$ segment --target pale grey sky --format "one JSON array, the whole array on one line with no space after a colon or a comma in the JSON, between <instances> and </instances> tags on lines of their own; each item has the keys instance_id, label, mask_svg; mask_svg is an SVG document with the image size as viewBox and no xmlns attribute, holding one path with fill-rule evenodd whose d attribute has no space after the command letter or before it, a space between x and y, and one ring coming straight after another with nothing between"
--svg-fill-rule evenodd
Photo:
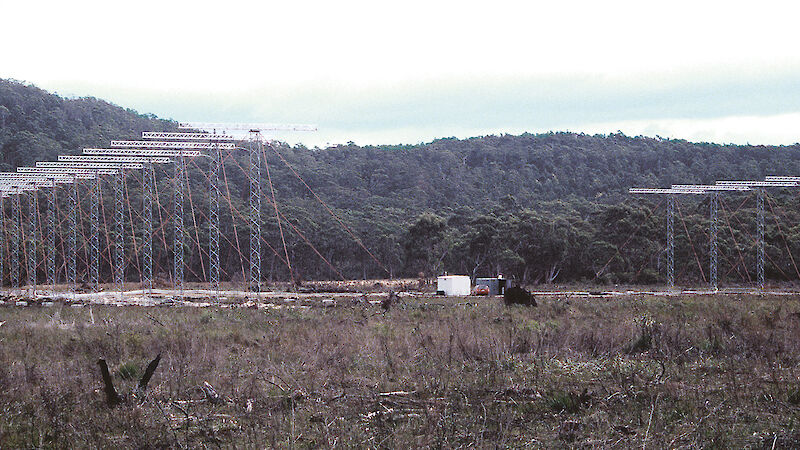
<instances>
[{"instance_id":1,"label":"pale grey sky","mask_svg":"<svg viewBox=\"0 0 800 450\"><path fill-rule=\"evenodd\" d=\"M140 1L136 2L79 1L65 2L0 0L0 43L0 77L20 79L67 96L96 96L126 107L182 121L316 123L320 131L312 135L287 135L280 138L313 146L354 141L360 144L418 143L440 137L566 130L591 133L623 132L721 143L787 144L799 142L797 126L800 115L800 51L796 49L795 23L800 7L793 2L679 1L659 3L637 1L487 2L406 1L402 2L351 1L227 2Z\"/></svg>"}]
</instances>

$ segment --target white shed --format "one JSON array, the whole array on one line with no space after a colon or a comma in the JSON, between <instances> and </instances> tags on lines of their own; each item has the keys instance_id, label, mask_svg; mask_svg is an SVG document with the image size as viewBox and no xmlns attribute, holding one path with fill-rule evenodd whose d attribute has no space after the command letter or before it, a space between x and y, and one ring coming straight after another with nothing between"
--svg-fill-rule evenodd
<instances>
[{"instance_id":1,"label":"white shed","mask_svg":"<svg viewBox=\"0 0 800 450\"><path fill-rule=\"evenodd\" d=\"M446 275L437 277L437 294L451 296L467 296L471 294L471 282L469 276L459 275Z\"/></svg>"}]
</instances>

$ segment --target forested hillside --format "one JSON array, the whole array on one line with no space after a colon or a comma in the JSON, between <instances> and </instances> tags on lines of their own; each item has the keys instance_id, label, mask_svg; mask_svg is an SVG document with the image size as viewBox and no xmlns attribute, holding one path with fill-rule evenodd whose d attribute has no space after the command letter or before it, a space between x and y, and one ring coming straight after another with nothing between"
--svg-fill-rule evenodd
<instances>
[{"instance_id":1,"label":"forested hillside","mask_svg":"<svg viewBox=\"0 0 800 450\"><path fill-rule=\"evenodd\" d=\"M158 119L151 115L141 115L94 98L83 98L67 100L32 86L13 81L0 79L0 147L2 158L0 170L7 171L21 165L32 165L35 161L54 160L58 154L74 153L79 148L100 145L107 145L109 140L138 137L143 130L161 130L172 126L170 122Z\"/></svg>"},{"instance_id":2,"label":"forested hillside","mask_svg":"<svg viewBox=\"0 0 800 450\"><path fill-rule=\"evenodd\" d=\"M481 276L501 272L529 282L568 281L653 283L663 281L664 214L663 199L628 196L629 186L666 187L673 183L711 183L718 179L760 179L767 175L800 175L800 147L727 146L621 135L597 136L567 133L437 140L428 144L377 147L346 145L323 149L278 145L264 150L280 211L292 224L283 223L295 277L316 278L362 277L434 275L444 271ZM143 130L170 130L176 124L90 98L68 100L13 81L0 81L0 145L3 171L66 153L79 153L83 146L106 146L111 139L138 137ZM745 193L723 196L720 212L720 281L730 283L753 282L755 252L754 195ZM225 179L229 200L223 200L224 246L222 258L227 279L242 279L247 245L247 222L241 214L247 210L246 152L233 152L225 158ZM792 192L770 192L767 229L768 277L774 280L800 279L795 263L800 257L800 234L797 196ZM676 227L676 275L680 283L695 283L707 276L708 203L704 198L681 199ZM189 162L192 213L187 211L187 277L203 281L206 268L207 204L204 158ZM283 252L274 209L267 198L264 203L265 237L276 252L265 246L264 269L268 279L287 279L289 275L280 258ZM167 278L170 266L170 168L159 169L159 185L163 226L156 241L159 270ZM140 203L140 174L131 173L128 180L128 199L134 210ZM317 199L318 195L380 261L373 260ZM127 244L132 262L127 278L138 279L135 261L140 235ZM290 168L310 186L316 197Z\"/></svg>"}]
</instances>

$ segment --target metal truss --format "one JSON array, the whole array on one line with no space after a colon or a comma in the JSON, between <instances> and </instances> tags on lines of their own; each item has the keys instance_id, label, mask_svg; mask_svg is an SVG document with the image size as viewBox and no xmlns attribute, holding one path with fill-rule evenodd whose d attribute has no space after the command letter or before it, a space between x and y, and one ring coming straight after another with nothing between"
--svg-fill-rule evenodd
<instances>
[{"instance_id":1,"label":"metal truss","mask_svg":"<svg viewBox=\"0 0 800 450\"><path fill-rule=\"evenodd\" d=\"M118 171L115 169L98 169L88 168L66 167L20 167L16 169L20 173L52 174L56 174L60 173L81 175L92 174L94 179L98 175L115 175Z\"/></svg>"},{"instance_id":2,"label":"metal truss","mask_svg":"<svg viewBox=\"0 0 800 450\"><path fill-rule=\"evenodd\" d=\"M30 182L49 181L53 181L57 183L71 183L76 178L85 178L94 177L94 173L85 175L79 174L53 173L46 174L28 173L6 172L0 172L0 182L21 182L26 181Z\"/></svg>"},{"instance_id":3,"label":"metal truss","mask_svg":"<svg viewBox=\"0 0 800 450\"><path fill-rule=\"evenodd\" d=\"M36 162L36 168L67 168L100 169L119 169L123 168L130 169L142 169L143 166L141 162L127 163L114 163L104 162L98 163L94 162L68 161L60 161L56 162Z\"/></svg>"},{"instance_id":4,"label":"metal truss","mask_svg":"<svg viewBox=\"0 0 800 450\"><path fill-rule=\"evenodd\" d=\"M233 143L218 143L196 142L157 141L111 141L110 147L115 148L125 148L148 149L205 149L212 148L212 146L218 146L224 149L235 149L236 145Z\"/></svg>"},{"instance_id":5,"label":"metal truss","mask_svg":"<svg viewBox=\"0 0 800 450\"><path fill-rule=\"evenodd\" d=\"M220 185L221 157L220 151L217 147L211 150L211 159L209 167L209 271L209 277L211 288L217 297L220 287L220 258L219 254L220 236L219 211Z\"/></svg>"},{"instance_id":6,"label":"metal truss","mask_svg":"<svg viewBox=\"0 0 800 450\"><path fill-rule=\"evenodd\" d=\"M47 283L53 287L56 285L56 247L55 243L56 231L56 198L57 192L55 183L54 182L47 196Z\"/></svg>"},{"instance_id":7,"label":"metal truss","mask_svg":"<svg viewBox=\"0 0 800 450\"><path fill-rule=\"evenodd\" d=\"M192 129L208 131L221 130L219 131L229 130L233 131L236 130L245 131L253 133L257 133L261 131L317 131L316 125L300 124L281 124L259 123L215 123L193 122L180 122L178 128L183 129Z\"/></svg>"},{"instance_id":8,"label":"metal truss","mask_svg":"<svg viewBox=\"0 0 800 450\"><path fill-rule=\"evenodd\" d=\"M154 183L155 177L153 164L145 164L143 175L143 210L142 215L143 221L142 225L143 229L142 234L142 279L143 287L151 292L153 285L153 258L152 254L153 248L153 217L152 208L154 197Z\"/></svg>"},{"instance_id":9,"label":"metal truss","mask_svg":"<svg viewBox=\"0 0 800 450\"><path fill-rule=\"evenodd\" d=\"M113 188L115 208L114 211L115 215L114 228L115 226L114 241L114 256L115 260L114 269L114 282L117 288L121 293L124 289L125 257L124 212L125 214L123 190L124 178L124 171L120 170L119 174L114 179Z\"/></svg>"},{"instance_id":10,"label":"metal truss","mask_svg":"<svg viewBox=\"0 0 800 450\"><path fill-rule=\"evenodd\" d=\"M798 186L798 181L784 180L770 181L769 178L789 178L793 179L795 177L767 177L767 181L717 181L715 185L726 186L737 186L758 187L794 187Z\"/></svg>"},{"instance_id":11,"label":"metal truss","mask_svg":"<svg viewBox=\"0 0 800 450\"><path fill-rule=\"evenodd\" d=\"M185 166L185 162L183 158L177 158L174 167L174 223L174 241L173 245L174 257L174 279L175 289L182 292L184 288L184 249L183 242L184 234L183 211L183 204L185 188L185 180L184 176Z\"/></svg>"},{"instance_id":12,"label":"metal truss","mask_svg":"<svg viewBox=\"0 0 800 450\"><path fill-rule=\"evenodd\" d=\"M630 194L660 194L667 195L667 222L666 231L667 237L666 260L666 280L669 287L673 287L675 282L674 275L674 223L675 195L701 195L710 194L711 200L710 267L711 288L717 290L717 196L720 191L749 191L751 186L738 184L718 184L714 185L673 185L667 189L635 188L628 189Z\"/></svg>"},{"instance_id":13,"label":"metal truss","mask_svg":"<svg viewBox=\"0 0 800 450\"><path fill-rule=\"evenodd\" d=\"M675 200L675 195L667 195L667 220L666 227L667 237L666 260L666 271L667 285L670 287L674 287L675 282L674 275L674 252L675 248L674 237L674 222Z\"/></svg>"},{"instance_id":14,"label":"metal truss","mask_svg":"<svg viewBox=\"0 0 800 450\"><path fill-rule=\"evenodd\" d=\"M33 191L28 198L28 226L27 279L27 283L31 288L35 296L37 277L37 240L38 193L37 191Z\"/></svg>"},{"instance_id":15,"label":"metal truss","mask_svg":"<svg viewBox=\"0 0 800 450\"><path fill-rule=\"evenodd\" d=\"M791 182L800 183L800 177L796 176L767 176L766 178L765 176L765 181L770 182Z\"/></svg>"},{"instance_id":16,"label":"metal truss","mask_svg":"<svg viewBox=\"0 0 800 450\"><path fill-rule=\"evenodd\" d=\"M20 288L20 255L21 233L21 218L20 195L18 191L16 195L11 196L12 202L11 237L9 241L11 247L10 252L10 280L13 288Z\"/></svg>"},{"instance_id":17,"label":"metal truss","mask_svg":"<svg viewBox=\"0 0 800 450\"><path fill-rule=\"evenodd\" d=\"M751 189L749 185L731 184L726 184L707 185L672 185L670 190L679 191L683 190L694 191L704 191L704 193L719 191L750 191Z\"/></svg>"},{"instance_id":18,"label":"metal truss","mask_svg":"<svg viewBox=\"0 0 800 450\"><path fill-rule=\"evenodd\" d=\"M142 132L142 138L147 139L191 139L200 140L223 141L232 141L237 139L236 137L224 134L204 133L166 132Z\"/></svg>"},{"instance_id":19,"label":"metal truss","mask_svg":"<svg viewBox=\"0 0 800 450\"><path fill-rule=\"evenodd\" d=\"M77 276L77 216L78 192L78 182L74 183L69 191L68 214L68 222L67 257L67 280L72 291L75 292L75 288Z\"/></svg>"},{"instance_id":20,"label":"metal truss","mask_svg":"<svg viewBox=\"0 0 800 450\"><path fill-rule=\"evenodd\" d=\"M181 156L186 157L195 157L202 156L202 154L199 150L195 150L143 149L108 148L84 148L82 152L86 155L101 155L129 157L133 157L137 156L144 157L177 157Z\"/></svg>"},{"instance_id":21,"label":"metal truss","mask_svg":"<svg viewBox=\"0 0 800 450\"><path fill-rule=\"evenodd\" d=\"M44 178L38 179L29 179L21 178L19 179L10 179L0 180L0 188L12 191L18 190L27 191L35 190L41 187L46 187L52 185L51 181Z\"/></svg>"},{"instance_id":22,"label":"metal truss","mask_svg":"<svg viewBox=\"0 0 800 450\"><path fill-rule=\"evenodd\" d=\"M16 183L18 184L0 184L0 189L4 189L3 196L10 197L13 193L25 191L31 191L39 189L36 185L32 184L22 184Z\"/></svg>"},{"instance_id":23,"label":"metal truss","mask_svg":"<svg viewBox=\"0 0 800 450\"><path fill-rule=\"evenodd\" d=\"M709 256L710 264L709 275L711 288L717 291L718 287L717 271L718 259L718 246L717 242L718 226L718 192L711 193L710 202L710 252Z\"/></svg>"},{"instance_id":24,"label":"metal truss","mask_svg":"<svg viewBox=\"0 0 800 450\"><path fill-rule=\"evenodd\" d=\"M667 189L635 188L631 188L627 191L631 194L706 194L708 191L701 189Z\"/></svg>"},{"instance_id":25,"label":"metal truss","mask_svg":"<svg viewBox=\"0 0 800 450\"><path fill-rule=\"evenodd\" d=\"M23 190L30 190L37 189L40 187L48 187L53 184L51 181L41 180L30 181L26 180L21 181L17 180L0 180L0 190L5 194L9 194L14 192L18 189Z\"/></svg>"},{"instance_id":26,"label":"metal truss","mask_svg":"<svg viewBox=\"0 0 800 450\"><path fill-rule=\"evenodd\" d=\"M91 204L90 207L90 244L89 248L90 254L90 259L89 276L91 289L96 292L99 290L99 269L100 257L99 234L99 214L100 192L100 186L99 179L95 178L92 182L92 187L90 197Z\"/></svg>"},{"instance_id":27,"label":"metal truss","mask_svg":"<svg viewBox=\"0 0 800 450\"><path fill-rule=\"evenodd\" d=\"M759 288L763 290L765 285L765 221L764 204L765 190L759 188L757 198L757 233L758 237L757 248L757 275Z\"/></svg>"},{"instance_id":28,"label":"metal truss","mask_svg":"<svg viewBox=\"0 0 800 450\"><path fill-rule=\"evenodd\" d=\"M765 181L717 181L717 184L724 185L742 185L756 188L757 192L756 203L757 201L757 238L756 259L757 281L760 289L764 290L765 284L765 219L764 204L766 193L766 188L775 187L797 187L800 183L800 177L789 177L774 176L770 177L766 177Z\"/></svg>"},{"instance_id":29,"label":"metal truss","mask_svg":"<svg viewBox=\"0 0 800 450\"><path fill-rule=\"evenodd\" d=\"M254 132L252 138L250 145L250 245L249 287L252 292L259 292L261 289L261 247L260 243L261 231L261 196L260 143L260 137L258 132Z\"/></svg>"},{"instance_id":30,"label":"metal truss","mask_svg":"<svg viewBox=\"0 0 800 450\"><path fill-rule=\"evenodd\" d=\"M0 197L0 224L2 224L2 235L0 235L0 289L5 285L4 281L5 279L4 275L6 250L6 243L8 239L6 232L6 220L5 216L4 203L2 199L5 197Z\"/></svg>"},{"instance_id":31,"label":"metal truss","mask_svg":"<svg viewBox=\"0 0 800 450\"><path fill-rule=\"evenodd\" d=\"M139 157L131 156L119 156L97 155L58 155L58 162L74 162L87 163L108 164L131 163L142 163L146 162L155 163L169 163L172 161L167 157L151 157L143 156Z\"/></svg>"}]
</instances>

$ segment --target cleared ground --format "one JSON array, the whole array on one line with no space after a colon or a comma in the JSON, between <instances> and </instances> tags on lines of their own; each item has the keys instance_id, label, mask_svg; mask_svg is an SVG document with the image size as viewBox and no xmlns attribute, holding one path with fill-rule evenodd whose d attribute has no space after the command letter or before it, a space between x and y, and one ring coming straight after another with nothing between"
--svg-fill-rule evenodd
<instances>
[{"instance_id":1,"label":"cleared ground","mask_svg":"<svg viewBox=\"0 0 800 450\"><path fill-rule=\"evenodd\" d=\"M49 306L14 306L19 299L8 298L0 313L0 448L37 447L353 447L476 446L677 447L698 446L783 448L800 446L800 301L796 295L700 295L552 294L539 297L538 308L505 307L499 299L404 296L386 308L386 293L308 293L220 299L226 307L197 308L177 305L196 302L164 293L166 307L124 307L55 301ZM119 390L129 394L145 365L159 352L163 356L147 393L113 408L106 406L97 359L106 357Z\"/></svg>"}]
</instances>

